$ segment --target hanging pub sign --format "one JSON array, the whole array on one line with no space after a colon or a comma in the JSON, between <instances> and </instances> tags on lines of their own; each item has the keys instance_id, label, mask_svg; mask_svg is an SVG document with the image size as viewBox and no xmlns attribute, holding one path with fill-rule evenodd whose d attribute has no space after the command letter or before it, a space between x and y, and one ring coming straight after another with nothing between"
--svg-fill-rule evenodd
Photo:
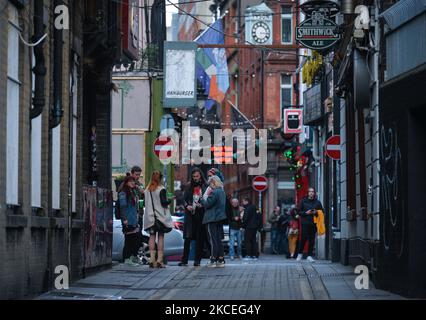
<instances>
[{"instance_id":1,"label":"hanging pub sign","mask_svg":"<svg viewBox=\"0 0 426 320\"><path fill-rule=\"evenodd\" d=\"M320 51L328 48L334 45L338 41L340 40L340 35L338 32L338 28L337 24L333 21L325 17L323 13L319 11L314 11L310 17L302 22L300 24L296 29L296 41L305 47L315 50Z\"/></svg>"}]
</instances>

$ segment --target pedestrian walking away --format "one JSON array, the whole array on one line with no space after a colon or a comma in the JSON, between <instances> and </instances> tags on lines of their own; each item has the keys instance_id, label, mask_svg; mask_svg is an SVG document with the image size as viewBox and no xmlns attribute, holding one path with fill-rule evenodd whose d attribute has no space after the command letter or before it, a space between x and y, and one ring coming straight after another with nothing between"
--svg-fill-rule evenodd
<instances>
[{"instance_id":1,"label":"pedestrian walking away","mask_svg":"<svg viewBox=\"0 0 426 320\"><path fill-rule=\"evenodd\" d=\"M324 211L323 207L321 203L316 196L316 192L314 188L310 187L308 190L308 195L304 198L301 201L298 208L298 213L300 225L299 233L299 237L298 254L297 259L298 261L302 260L305 243L308 243L308 253L307 260L310 262L314 262L314 259L312 258L314 245L315 245L315 239L317 231L317 227L314 221L314 217L318 216L318 210Z\"/></svg>"},{"instance_id":2,"label":"pedestrian walking away","mask_svg":"<svg viewBox=\"0 0 426 320\"><path fill-rule=\"evenodd\" d=\"M137 204L137 198L134 191L135 185L135 179L131 176L127 176L124 181L122 189L118 196L121 215L122 227L125 239L125 242L123 252L123 259L125 264L132 265L137 265L139 262L138 253L142 238L141 239L140 228L138 223Z\"/></svg>"},{"instance_id":3,"label":"pedestrian walking away","mask_svg":"<svg viewBox=\"0 0 426 320\"><path fill-rule=\"evenodd\" d=\"M204 176L199 168L194 168L191 173L191 179L184 194L184 201L185 213L183 235L184 239L184 252L179 266L187 266L190 250L192 240L195 240L196 244L196 249L194 261L194 266L200 266L204 245L206 238L206 227L202 223L204 216L204 208L200 201L207 188L207 185Z\"/></svg>"},{"instance_id":4,"label":"pedestrian walking away","mask_svg":"<svg viewBox=\"0 0 426 320\"><path fill-rule=\"evenodd\" d=\"M144 220L144 230L150 234L149 242L150 258L150 262L149 264L150 268L158 267L159 268L164 268L164 232L170 232L173 227L173 221L170 213L169 206L171 200L168 200L166 190L161 182L163 177L162 173L156 169L152 174L151 179L145 191L146 207L143 222ZM158 257L156 260L156 251L155 247L157 238L158 237L157 247Z\"/></svg>"},{"instance_id":5,"label":"pedestrian walking away","mask_svg":"<svg viewBox=\"0 0 426 320\"><path fill-rule=\"evenodd\" d=\"M226 207L226 197L221 179L217 176L213 176L208 179L209 187L204 194L201 200L202 205L205 207L205 212L203 220L203 224L207 225L207 228L211 249L210 263L206 266L211 267L225 267L224 250L223 245L221 240L223 231L223 222L226 218L225 205Z\"/></svg>"},{"instance_id":6,"label":"pedestrian walking away","mask_svg":"<svg viewBox=\"0 0 426 320\"><path fill-rule=\"evenodd\" d=\"M229 221L229 256L232 261L235 257L242 258L241 245L241 237L242 219L244 208L239 205L239 201L236 197L231 200L231 205L228 210L230 211L228 215ZM237 256L235 256L235 243L237 243Z\"/></svg>"}]
</instances>

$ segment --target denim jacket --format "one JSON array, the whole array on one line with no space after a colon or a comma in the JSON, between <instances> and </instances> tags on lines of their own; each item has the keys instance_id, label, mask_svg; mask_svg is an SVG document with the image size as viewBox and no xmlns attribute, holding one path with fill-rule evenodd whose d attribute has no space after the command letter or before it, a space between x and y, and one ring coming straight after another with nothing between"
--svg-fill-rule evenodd
<instances>
[{"instance_id":1,"label":"denim jacket","mask_svg":"<svg viewBox=\"0 0 426 320\"><path fill-rule=\"evenodd\" d=\"M129 226L137 226L138 224L137 204L132 204L131 199L128 199L126 193L124 192L120 192L119 195L119 203L121 211L121 219L122 221L127 220Z\"/></svg>"}]
</instances>

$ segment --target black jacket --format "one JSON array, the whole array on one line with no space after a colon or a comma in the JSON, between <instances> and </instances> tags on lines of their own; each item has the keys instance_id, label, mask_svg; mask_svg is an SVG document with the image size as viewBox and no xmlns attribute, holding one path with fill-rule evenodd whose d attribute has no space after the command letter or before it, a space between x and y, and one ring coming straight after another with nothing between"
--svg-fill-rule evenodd
<instances>
[{"instance_id":1,"label":"black jacket","mask_svg":"<svg viewBox=\"0 0 426 320\"><path fill-rule=\"evenodd\" d=\"M191 239L195 240L196 235L198 230L203 228L202 223L204 216L205 211L204 207L198 207L195 209L195 213L188 210L187 207L193 205L193 190L192 185L189 185L184 193L184 201L185 213L184 222L183 237L186 239ZM201 197L207 189L207 185L203 184L201 187L202 191Z\"/></svg>"},{"instance_id":2,"label":"black jacket","mask_svg":"<svg viewBox=\"0 0 426 320\"><path fill-rule=\"evenodd\" d=\"M262 226L262 217L261 215L256 213L256 206L250 204L244 207L244 213L242 225L244 229L255 229L259 230Z\"/></svg>"},{"instance_id":3,"label":"black jacket","mask_svg":"<svg viewBox=\"0 0 426 320\"><path fill-rule=\"evenodd\" d=\"M298 213L301 219L301 223L304 224L314 224L313 219L314 215L305 213L309 210L320 210L324 211L323 207L320 201L315 198L315 199L311 200L306 197L304 198L303 198L299 205L298 209Z\"/></svg>"}]
</instances>

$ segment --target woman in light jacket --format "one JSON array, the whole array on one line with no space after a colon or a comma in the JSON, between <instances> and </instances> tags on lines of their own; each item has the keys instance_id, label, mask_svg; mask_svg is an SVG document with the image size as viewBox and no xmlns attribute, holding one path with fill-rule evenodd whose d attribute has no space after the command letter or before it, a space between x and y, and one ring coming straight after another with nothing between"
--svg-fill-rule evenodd
<instances>
[{"instance_id":1,"label":"woman in light jacket","mask_svg":"<svg viewBox=\"0 0 426 320\"><path fill-rule=\"evenodd\" d=\"M164 233L160 230L156 230L155 225L155 217L166 227L173 228L173 223L169 208L170 201L167 198L166 190L161 182L163 177L160 171L156 170L152 174L151 179L144 193L145 199L144 230L150 234L149 242L150 256L150 262L149 264L150 268L165 268L163 263L164 253ZM155 260L156 253L155 248L155 240L158 235L158 241L157 245L158 253L158 259Z\"/></svg>"},{"instance_id":2,"label":"woman in light jacket","mask_svg":"<svg viewBox=\"0 0 426 320\"><path fill-rule=\"evenodd\" d=\"M201 202L206 211L205 212L203 220L203 224L207 224L208 235L211 246L211 253L210 262L206 267L224 267L225 263L224 256L224 250L222 242L223 222L226 218L225 206L226 204L226 195L223 189L223 184L221 180L218 176L212 176L208 181L210 188L209 187L201 200Z\"/></svg>"}]
</instances>

